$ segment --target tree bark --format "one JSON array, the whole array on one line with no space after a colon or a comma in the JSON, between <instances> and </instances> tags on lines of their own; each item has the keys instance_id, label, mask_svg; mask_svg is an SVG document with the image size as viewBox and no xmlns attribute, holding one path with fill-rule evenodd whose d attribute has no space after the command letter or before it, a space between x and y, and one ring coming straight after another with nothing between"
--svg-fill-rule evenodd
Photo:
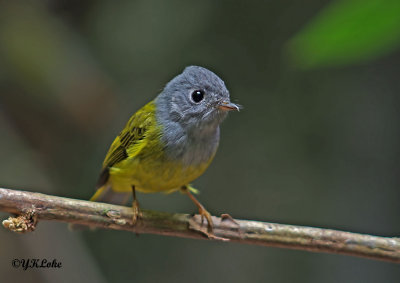
<instances>
[{"instance_id":1,"label":"tree bark","mask_svg":"<svg viewBox=\"0 0 400 283\"><path fill-rule=\"evenodd\" d=\"M176 214L146 210L142 210L142 216L135 225L132 225L132 208L109 204L78 200L30 192L0 188L0 210L18 215L3 221L3 226L14 232L26 232L34 230L38 221L45 220L52 220L108 229L129 231L140 234L145 233L188 238L238 242L238 243L277 247L318 252L334 253L386 261L400 264L400 238L382 237L334 230L255 221L233 219L226 214L219 217L212 217L214 225L213 234L208 231L207 222L202 223L200 215Z\"/></svg>"}]
</instances>

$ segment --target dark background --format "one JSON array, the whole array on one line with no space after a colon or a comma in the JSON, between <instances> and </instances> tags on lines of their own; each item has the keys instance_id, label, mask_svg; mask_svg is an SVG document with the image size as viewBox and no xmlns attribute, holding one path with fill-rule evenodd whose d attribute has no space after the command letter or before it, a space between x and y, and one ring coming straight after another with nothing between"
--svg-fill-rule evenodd
<instances>
[{"instance_id":1,"label":"dark background","mask_svg":"<svg viewBox=\"0 0 400 283\"><path fill-rule=\"evenodd\" d=\"M399 174L400 156L400 78L400 2L387 0L307 1L104 1L0 1L0 186L75 198L87 199L91 196L106 150L131 114L157 95L166 83L186 66L194 64L209 68L224 79L234 101L245 106L241 113L232 113L222 126L220 148L212 165L194 184L201 192L199 199L214 214L228 213L237 218L322 227L386 236L400 236ZM352 282L400 282L399 265L345 256L147 235L136 236L127 232L103 231L71 233L65 223L41 222L34 233L18 235L0 228L0 270L3 282ZM185 195L169 194L138 195L143 208L191 214L197 210ZM63 263L60 270L29 270L13 269L10 262L15 258L55 258Z\"/></svg>"}]
</instances>

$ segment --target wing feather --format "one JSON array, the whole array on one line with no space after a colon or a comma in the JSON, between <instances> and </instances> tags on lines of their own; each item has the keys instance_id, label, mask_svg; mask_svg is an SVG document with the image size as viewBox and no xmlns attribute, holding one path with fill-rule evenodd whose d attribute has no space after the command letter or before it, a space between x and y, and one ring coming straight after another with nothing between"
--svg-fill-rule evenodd
<instances>
[{"instance_id":1,"label":"wing feather","mask_svg":"<svg viewBox=\"0 0 400 283\"><path fill-rule=\"evenodd\" d=\"M103 185L107 182L109 174L108 173L110 167L118 167L119 163L129 158L133 158L143 149L146 144L145 138L154 122L155 118L155 106L154 102L150 102L135 113L128 121L124 128L112 143L103 163L103 169L99 180L98 187ZM103 177L107 175L107 179Z\"/></svg>"}]
</instances>

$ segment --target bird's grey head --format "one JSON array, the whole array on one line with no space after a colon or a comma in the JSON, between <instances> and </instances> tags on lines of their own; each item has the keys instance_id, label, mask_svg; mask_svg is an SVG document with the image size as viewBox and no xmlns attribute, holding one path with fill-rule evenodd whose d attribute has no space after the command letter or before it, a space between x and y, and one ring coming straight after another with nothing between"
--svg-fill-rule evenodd
<instances>
[{"instance_id":1,"label":"bird's grey head","mask_svg":"<svg viewBox=\"0 0 400 283\"><path fill-rule=\"evenodd\" d=\"M196 66L190 66L185 68L183 72L174 78L167 84L162 93L156 98L157 109L163 121L168 120L174 123L178 123L187 130L194 128L200 130L204 128L217 127L226 116L228 111L233 110L239 110L239 106L230 102L229 93L223 81L214 73L202 67Z\"/></svg>"}]
</instances>

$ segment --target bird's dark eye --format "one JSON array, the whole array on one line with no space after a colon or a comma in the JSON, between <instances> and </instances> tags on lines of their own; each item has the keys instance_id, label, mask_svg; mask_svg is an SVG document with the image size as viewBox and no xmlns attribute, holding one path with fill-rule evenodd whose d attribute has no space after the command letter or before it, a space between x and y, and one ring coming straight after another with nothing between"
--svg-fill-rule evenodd
<instances>
[{"instance_id":1,"label":"bird's dark eye","mask_svg":"<svg viewBox=\"0 0 400 283\"><path fill-rule=\"evenodd\" d=\"M195 103L198 103L203 100L204 96L204 91L202 90L197 90L193 91L191 95L192 99Z\"/></svg>"}]
</instances>

